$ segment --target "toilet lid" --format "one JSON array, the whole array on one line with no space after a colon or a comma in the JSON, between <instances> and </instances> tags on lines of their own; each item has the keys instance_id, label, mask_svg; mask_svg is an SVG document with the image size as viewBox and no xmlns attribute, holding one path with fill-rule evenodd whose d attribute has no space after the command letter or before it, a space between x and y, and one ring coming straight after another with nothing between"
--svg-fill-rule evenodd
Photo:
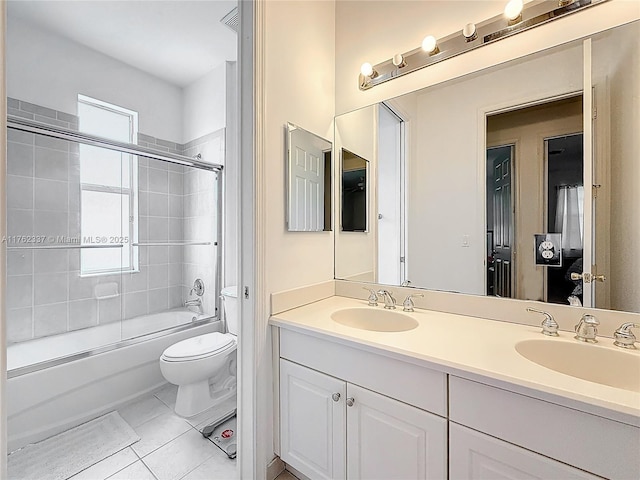
<instances>
[{"instance_id":1,"label":"toilet lid","mask_svg":"<svg viewBox=\"0 0 640 480\"><path fill-rule=\"evenodd\" d=\"M232 335L216 332L198 336L181 341L167 348L164 352L163 357L168 360L184 360L211 355L226 348L235 341Z\"/></svg>"}]
</instances>

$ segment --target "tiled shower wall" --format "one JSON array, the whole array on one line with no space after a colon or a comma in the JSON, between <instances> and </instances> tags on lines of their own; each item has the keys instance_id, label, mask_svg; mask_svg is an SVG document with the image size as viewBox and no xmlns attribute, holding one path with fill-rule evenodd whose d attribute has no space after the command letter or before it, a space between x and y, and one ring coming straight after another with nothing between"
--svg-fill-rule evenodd
<instances>
[{"instance_id":1,"label":"tiled shower wall","mask_svg":"<svg viewBox=\"0 0 640 480\"><path fill-rule=\"evenodd\" d=\"M80 249L9 249L7 256L7 334L9 342L17 342L116 321L181 306L196 275L203 279L207 288L204 304L206 313L215 313L215 247L210 248L214 253L208 252L207 247L150 246L139 248L139 272L104 276L80 277ZM8 235L49 235L79 237L79 161L78 144L8 129L7 181ZM216 239L216 208L212 182L216 174L140 157L138 166L139 202L139 242L181 242L187 240L212 241ZM9 98L9 114L76 129L79 121L76 116ZM139 134L141 145L183 155L186 146ZM117 284L120 295L113 299L97 300L94 293L95 285L112 282Z\"/></svg>"}]
</instances>

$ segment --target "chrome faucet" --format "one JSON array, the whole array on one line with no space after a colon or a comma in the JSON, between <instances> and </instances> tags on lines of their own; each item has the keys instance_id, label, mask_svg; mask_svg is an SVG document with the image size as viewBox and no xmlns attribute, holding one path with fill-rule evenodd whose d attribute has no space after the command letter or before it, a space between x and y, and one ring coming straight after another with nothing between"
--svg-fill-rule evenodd
<instances>
[{"instance_id":1,"label":"chrome faucet","mask_svg":"<svg viewBox=\"0 0 640 480\"><path fill-rule=\"evenodd\" d=\"M542 328L542 334L550 336L559 336L558 331L559 325L555 320L552 315L547 312L539 310L532 308L526 308L527 311L541 314L545 316L545 318L541 324Z\"/></svg>"},{"instance_id":2,"label":"chrome faucet","mask_svg":"<svg viewBox=\"0 0 640 480\"><path fill-rule=\"evenodd\" d=\"M414 306L415 306L413 302L412 297L424 297L424 294L420 293L416 293L418 294L411 294L407 296L403 303L403 311L408 312L413 312L414 310Z\"/></svg>"},{"instance_id":3,"label":"chrome faucet","mask_svg":"<svg viewBox=\"0 0 640 480\"><path fill-rule=\"evenodd\" d=\"M378 297L375 291L376 290L371 289L367 287L362 287L363 289L367 290L371 293L370 294L367 300L368 300L368 305L371 306L377 306L378 304Z\"/></svg>"},{"instance_id":4,"label":"chrome faucet","mask_svg":"<svg viewBox=\"0 0 640 480\"><path fill-rule=\"evenodd\" d=\"M188 300L184 302L184 306L188 308L189 307L197 307L198 311L199 314L203 314L203 310L202 301L201 297L196 297L196 298Z\"/></svg>"},{"instance_id":5,"label":"chrome faucet","mask_svg":"<svg viewBox=\"0 0 640 480\"><path fill-rule=\"evenodd\" d=\"M576 334L574 338L582 342L597 343L596 335L597 337L597 327L599 323L595 316L588 314L584 314L579 322L575 327Z\"/></svg>"},{"instance_id":6,"label":"chrome faucet","mask_svg":"<svg viewBox=\"0 0 640 480\"><path fill-rule=\"evenodd\" d=\"M634 344L637 340L634 334L630 331L632 327L633 328L640 328L640 324L636 324L632 322L628 322L621 325L614 333L614 345L624 348L630 349L634 349L636 348Z\"/></svg>"},{"instance_id":7,"label":"chrome faucet","mask_svg":"<svg viewBox=\"0 0 640 480\"><path fill-rule=\"evenodd\" d=\"M383 297L385 304L384 308L387 309L395 309L396 307L396 301L392 294L389 291L385 290L379 290L376 294Z\"/></svg>"}]
</instances>

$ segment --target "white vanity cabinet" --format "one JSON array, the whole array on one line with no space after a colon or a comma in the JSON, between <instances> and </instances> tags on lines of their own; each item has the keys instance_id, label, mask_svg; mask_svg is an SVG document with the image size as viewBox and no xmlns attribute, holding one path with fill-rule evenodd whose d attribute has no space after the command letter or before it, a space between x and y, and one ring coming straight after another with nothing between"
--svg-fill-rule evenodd
<instances>
[{"instance_id":1,"label":"white vanity cabinet","mask_svg":"<svg viewBox=\"0 0 640 480\"><path fill-rule=\"evenodd\" d=\"M279 347L280 458L311 479L372 479L441 480L447 478L447 464L446 375L417 365L291 331L281 329Z\"/></svg>"},{"instance_id":2,"label":"white vanity cabinet","mask_svg":"<svg viewBox=\"0 0 640 480\"><path fill-rule=\"evenodd\" d=\"M312 479L399 479L413 480L446 478L446 439L447 423L445 419L385 396L285 360L280 359L280 372L281 459Z\"/></svg>"},{"instance_id":3,"label":"white vanity cabinet","mask_svg":"<svg viewBox=\"0 0 640 480\"><path fill-rule=\"evenodd\" d=\"M451 422L449 430L449 475L450 480L483 480L508 479L583 480L595 480L600 478L546 457L460 425Z\"/></svg>"}]
</instances>

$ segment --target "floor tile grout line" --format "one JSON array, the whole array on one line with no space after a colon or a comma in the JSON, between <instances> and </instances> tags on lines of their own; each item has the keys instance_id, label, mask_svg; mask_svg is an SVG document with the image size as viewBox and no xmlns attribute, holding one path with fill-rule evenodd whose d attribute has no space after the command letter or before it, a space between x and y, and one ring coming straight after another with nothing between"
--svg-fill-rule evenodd
<instances>
[{"instance_id":1,"label":"floor tile grout line","mask_svg":"<svg viewBox=\"0 0 640 480\"><path fill-rule=\"evenodd\" d=\"M141 457L134 449L134 453L142 460L158 450L175 441L187 433L189 433L190 429L186 430L182 433L150 451Z\"/></svg>"},{"instance_id":2,"label":"floor tile grout line","mask_svg":"<svg viewBox=\"0 0 640 480\"><path fill-rule=\"evenodd\" d=\"M152 469L150 465L149 465L142 459L140 460L143 464L156 480L160 480L159 478Z\"/></svg>"}]
</instances>

